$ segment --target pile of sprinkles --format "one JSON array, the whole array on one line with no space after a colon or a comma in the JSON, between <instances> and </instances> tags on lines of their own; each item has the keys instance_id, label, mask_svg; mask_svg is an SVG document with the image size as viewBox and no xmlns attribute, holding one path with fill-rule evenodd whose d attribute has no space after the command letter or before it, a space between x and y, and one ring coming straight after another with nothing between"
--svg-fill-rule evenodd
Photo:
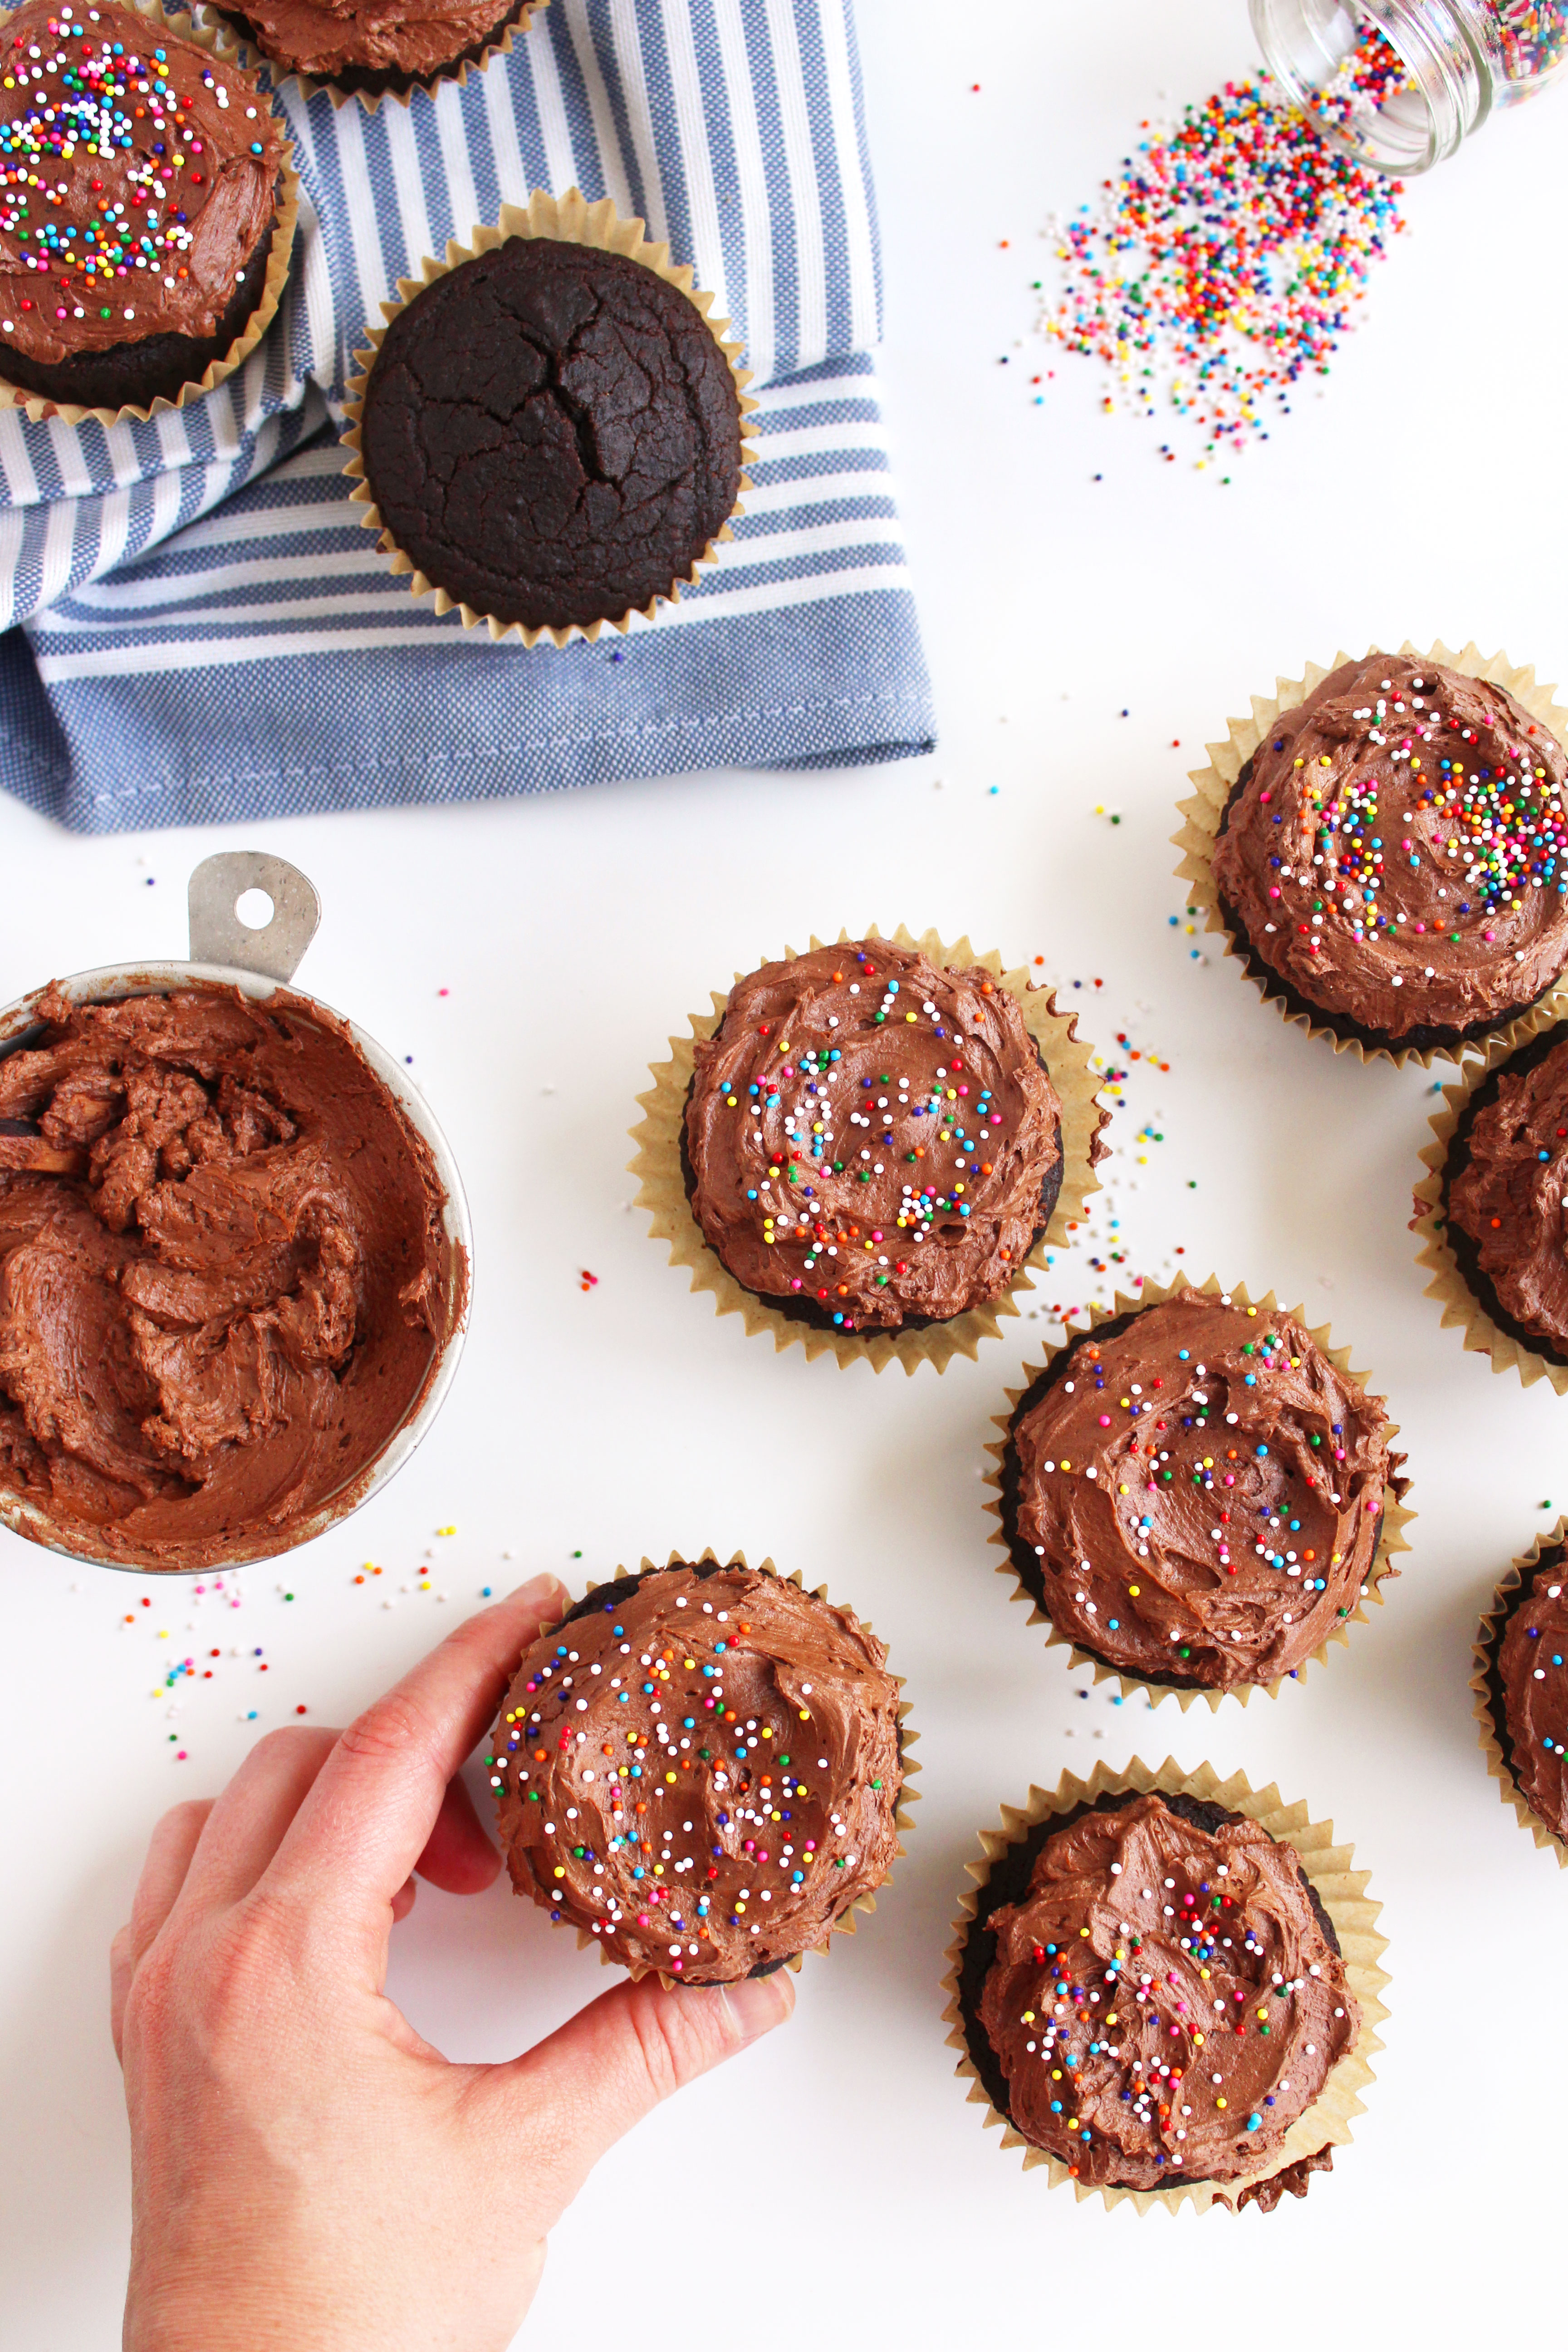
<instances>
[{"instance_id":1,"label":"pile of sprinkles","mask_svg":"<svg viewBox=\"0 0 1568 2352\"><path fill-rule=\"evenodd\" d=\"M170 48L156 45L142 54L89 28L102 23L99 10L66 11L47 20L47 40L14 36L0 58L0 84L11 110L0 123L0 234L18 248L13 257L37 279L34 295L16 294L15 308L57 320L136 321L138 298L145 312L185 279L195 232L193 224L212 190L212 160L191 116L194 96L178 89ZM187 84L198 80L222 111L230 106L230 90L205 56L179 47L179 75ZM66 216L89 198L86 221ZM6 315L0 331L15 334L17 321ZM263 155L264 144L257 139L249 152Z\"/></svg>"},{"instance_id":2,"label":"pile of sprinkles","mask_svg":"<svg viewBox=\"0 0 1568 2352\"><path fill-rule=\"evenodd\" d=\"M1554 72L1568 59L1568 8L1559 0L1488 0L1488 12L1493 18L1509 79L1518 81L1538 80Z\"/></svg>"},{"instance_id":3,"label":"pile of sprinkles","mask_svg":"<svg viewBox=\"0 0 1568 2352\"><path fill-rule=\"evenodd\" d=\"M1334 152L1266 77L1230 82L1202 104L1190 105L1174 131L1148 132L1094 205L1082 205L1056 238L1063 281L1040 322L1045 336L1073 352L1100 360L1113 373L1101 405L1110 415L1122 397L1152 420L1167 408L1203 434L1199 470L1262 438L1289 404L1290 390L1305 374L1326 374L1373 268L1403 227L1400 184L1367 171Z\"/></svg>"}]
</instances>

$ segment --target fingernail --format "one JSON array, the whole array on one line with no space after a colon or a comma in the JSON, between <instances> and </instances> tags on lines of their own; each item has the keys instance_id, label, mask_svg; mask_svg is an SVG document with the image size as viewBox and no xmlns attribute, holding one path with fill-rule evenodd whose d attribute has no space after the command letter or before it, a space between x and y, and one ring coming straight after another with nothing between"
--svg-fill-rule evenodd
<instances>
[{"instance_id":1,"label":"fingernail","mask_svg":"<svg viewBox=\"0 0 1568 2352\"><path fill-rule=\"evenodd\" d=\"M508 1600L534 1608L542 1617L560 1614L570 1602L566 1589L553 1574L547 1573L534 1577L514 1590Z\"/></svg>"},{"instance_id":2,"label":"fingernail","mask_svg":"<svg viewBox=\"0 0 1568 2352\"><path fill-rule=\"evenodd\" d=\"M788 1969L780 1969L767 1976L748 1978L720 1988L733 2020L744 2040L756 2039L789 2017L795 2005L795 1987Z\"/></svg>"}]
</instances>

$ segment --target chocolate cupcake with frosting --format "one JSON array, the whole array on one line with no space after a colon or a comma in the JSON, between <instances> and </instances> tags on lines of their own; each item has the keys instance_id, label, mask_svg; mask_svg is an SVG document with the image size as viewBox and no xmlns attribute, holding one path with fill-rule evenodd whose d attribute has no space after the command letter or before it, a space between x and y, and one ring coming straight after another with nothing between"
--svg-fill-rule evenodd
<instances>
[{"instance_id":1,"label":"chocolate cupcake with frosting","mask_svg":"<svg viewBox=\"0 0 1568 2352\"><path fill-rule=\"evenodd\" d=\"M504 1700L489 1759L502 1844L515 1888L637 1975L658 1972L673 1983L716 1984L770 1971L826 1944L888 1878L897 1853L907 1765L899 1681L886 1670L886 1647L852 1613L740 1557L721 1566L711 1553L597 1587L525 1654Z\"/></svg>"},{"instance_id":2,"label":"chocolate cupcake with frosting","mask_svg":"<svg viewBox=\"0 0 1568 2352\"><path fill-rule=\"evenodd\" d=\"M1540 709L1532 674L1502 670L1511 684L1406 650L1312 673L1300 699L1237 723L1186 810L1184 871L1264 992L1290 1015L1367 1052L1448 1055L1517 1022L1568 966L1568 754Z\"/></svg>"},{"instance_id":3,"label":"chocolate cupcake with frosting","mask_svg":"<svg viewBox=\"0 0 1568 2352\"><path fill-rule=\"evenodd\" d=\"M59 405L65 415L143 413L222 379L252 346L275 310L286 273L296 205L283 130L256 80L184 17L177 34L159 9L59 7L39 0L0 19L8 87L0 93L0 373L20 405L30 396Z\"/></svg>"},{"instance_id":4,"label":"chocolate cupcake with frosting","mask_svg":"<svg viewBox=\"0 0 1568 2352\"><path fill-rule=\"evenodd\" d=\"M224 15L267 58L280 78L295 74L309 87L327 85L336 92L373 100L387 94L405 99L416 89L463 76L463 68L479 64L511 34L524 30L548 0L512 0L512 5L498 7L497 0L413 0L413 5L387 5L386 0L248 0L246 7L226 6Z\"/></svg>"},{"instance_id":5,"label":"chocolate cupcake with frosting","mask_svg":"<svg viewBox=\"0 0 1568 2352\"><path fill-rule=\"evenodd\" d=\"M1047 1244L1062 1240L1094 1188L1105 1119L1092 1052L1050 992L963 940L949 947L931 930L916 939L905 928L785 954L743 975L653 1070L632 1167L643 1178L637 1203L654 1212L653 1234L748 1329L849 1363L944 1366L996 1334Z\"/></svg>"},{"instance_id":6,"label":"chocolate cupcake with frosting","mask_svg":"<svg viewBox=\"0 0 1568 2352\"><path fill-rule=\"evenodd\" d=\"M1413 1226L1424 1240L1419 1261L1435 1272L1427 1292L1445 1300L1444 1322L1464 1324L1468 1346L1489 1352L1498 1370L1514 1366L1528 1384L1544 1374L1560 1392L1568 1388L1568 1023L1558 994L1522 1025L1512 1050L1493 1052L1482 1069L1446 1092L1444 1108L1431 1121L1436 1142L1423 1153L1430 1172L1416 1188Z\"/></svg>"},{"instance_id":7,"label":"chocolate cupcake with frosting","mask_svg":"<svg viewBox=\"0 0 1568 2352\"><path fill-rule=\"evenodd\" d=\"M1560 1520L1552 1534L1510 1567L1481 1626L1477 1646L1476 1711L1491 1769L1522 1825L1531 1829L1538 1845L1554 1847L1561 1865L1568 1868L1568 1522Z\"/></svg>"},{"instance_id":8,"label":"chocolate cupcake with frosting","mask_svg":"<svg viewBox=\"0 0 1568 2352\"><path fill-rule=\"evenodd\" d=\"M988 1838L950 1951L948 2021L961 2071L1028 2166L1047 2165L1052 2180L1115 2201L1277 2206L1284 2194L1301 2195L1347 2137L1383 2012L1375 1916L1347 1851L1271 1790L1255 1796L1240 1774L1222 1785L1207 1766L1188 1776L1169 1761L1156 1775L1135 1762L1121 1779L1100 1769L1088 1785L1068 1777L1053 1796L1038 1790Z\"/></svg>"},{"instance_id":9,"label":"chocolate cupcake with frosting","mask_svg":"<svg viewBox=\"0 0 1568 2352\"><path fill-rule=\"evenodd\" d=\"M1213 1283L1164 1294L1147 1285L1143 1301L1073 1334L1015 1400L994 1454L1000 1535L1020 1592L1077 1656L1156 1696L1274 1691L1339 1636L1393 1570L1387 1554L1402 1543L1406 1485L1389 1416L1337 1350L1268 1297L1258 1305Z\"/></svg>"}]
</instances>

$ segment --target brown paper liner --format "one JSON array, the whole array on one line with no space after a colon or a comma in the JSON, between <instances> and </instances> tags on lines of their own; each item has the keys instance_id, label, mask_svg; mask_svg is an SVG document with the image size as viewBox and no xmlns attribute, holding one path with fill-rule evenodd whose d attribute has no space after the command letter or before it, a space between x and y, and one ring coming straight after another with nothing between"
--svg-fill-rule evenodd
<instances>
[{"instance_id":1,"label":"brown paper liner","mask_svg":"<svg viewBox=\"0 0 1568 2352\"><path fill-rule=\"evenodd\" d=\"M699 1554L672 1550L665 1563L658 1563L644 1556L637 1571L618 1569L615 1576L588 1581L584 1600L632 1574L644 1575L679 1565L748 1568L744 1552L737 1551L723 1560L710 1546ZM894 1828L907 1834L913 1823L909 1808L920 1801L920 1792L908 1785L921 1768L909 1754L921 1734L906 1727L911 1708L901 1700L897 1710L901 1779L899 1801L894 1811ZM830 1923L825 1940L790 1956L781 1964L797 1973L807 1952L826 1956L835 1935L854 1935L857 1911L868 1916L876 1910L876 1893L891 1884L891 1867L878 1888L856 1897L841 1916ZM644 1962L635 1962L610 1952L603 1939L580 1927L576 1932L578 1949L595 1948L604 1964L627 1975L635 1981L655 1975L667 1989L694 1989L668 1972ZM758 1562L758 1570L805 1590L799 1571L784 1578L770 1556ZM837 1607L825 1584L810 1590L812 1597ZM547 1637L563 1619L540 1625L539 1640ZM890 1677L901 1693L907 1678L892 1674ZM907 1851L900 1840L895 1850L895 1860L903 1858ZM856 1617L861 1631L872 1632L868 1621Z\"/></svg>"},{"instance_id":2,"label":"brown paper liner","mask_svg":"<svg viewBox=\"0 0 1568 2352\"><path fill-rule=\"evenodd\" d=\"M1247 1705L1256 1691L1276 1697L1289 1675L1220 1689L1176 1688L1118 1671L1085 1650L1055 1625L1020 1579L1003 1521L1003 1475L1013 1415L1030 1387L1076 1341L1102 1324L1165 1301L1192 1287L1268 1313L1282 1311L1272 1290L1254 1301L1244 1284L1224 1287L1214 1275L1199 1285L1180 1275L1170 1287L1146 1281L1135 1297L1117 1292L1112 1307L1089 1307L1088 1319L1067 1325L1063 1342L1047 1350L1042 1364L1024 1369L1021 1387L1005 1391L1009 1412L993 1419L1002 1436L985 1448L993 1465L984 1479L994 1494L984 1509L998 1522L989 1539L1005 1554L995 1571L1012 1582L1011 1599L1027 1606L1027 1622L1047 1627L1047 1648L1067 1647L1071 1666L1090 1669L1096 1683L1115 1680L1125 1698L1142 1692L1153 1705L1173 1696L1183 1712L1201 1699L1215 1712L1227 1696ZM1363 1594L1352 1610L1295 1670L1294 1679L1301 1679L1308 1664L1326 1664L1330 1646L1348 1643L1350 1624L1367 1622L1365 1601L1384 1605L1383 1585L1392 1555L1412 1549L1404 1531L1416 1515L1405 1504L1410 1481L1392 1475L1385 1488L1382 1530ZM1352 1370L1350 1347L1333 1348L1328 1324L1307 1331L1328 1361L1370 1393L1370 1375ZM1305 1327L1304 1306L1283 1310ZM1400 1433L1392 1423L1384 1433L1390 1441Z\"/></svg>"},{"instance_id":3,"label":"brown paper liner","mask_svg":"<svg viewBox=\"0 0 1568 2352\"><path fill-rule=\"evenodd\" d=\"M1228 720L1229 741L1207 746L1210 765L1189 773L1194 795L1178 805L1184 823L1171 842L1184 853L1175 872L1187 887L1189 906L1205 911L1205 930L1223 934L1226 953L1239 961L1262 995L1283 1017L1329 1043L1336 1053L1351 1053L1363 1061L1382 1058L1402 1066L1413 1062L1429 1069L1435 1058L1459 1063L1523 1032L1528 1013L1486 1039L1461 1041L1451 1046L1392 1048L1339 1035L1331 1026L1285 1002L1283 981L1250 968L1247 943L1226 927L1212 870L1212 858L1226 805L1242 771L1282 712L1300 707L1331 673L1354 658L1341 651L1326 667L1309 662L1302 680L1278 679L1273 698L1253 697L1251 717ZM1538 684L1533 667L1516 668L1502 655L1484 657L1473 642L1457 654L1440 643L1424 650L1406 641L1399 649L1400 655L1503 687L1563 743L1568 746L1568 713L1556 703L1554 688ZM1386 648L1369 647L1369 658Z\"/></svg>"},{"instance_id":4,"label":"brown paper liner","mask_svg":"<svg viewBox=\"0 0 1568 2352\"><path fill-rule=\"evenodd\" d=\"M200 378L184 385L174 401L159 396L149 405L128 404L117 409L57 401L0 380L0 409L21 409L33 424L55 417L74 428L91 419L107 428L126 421L146 422L209 393L240 368L255 350L276 315L289 272L299 207L300 183L292 167L292 143L285 138L280 147L279 181L268 267L259 300L243 331L226 354L210 362ZM226 65L244 68L245 63L234 36L211 25L199 25L184 13L167 14L158 0L114 0L116 5L164 29L174 38L212 54ZM0 27L16 12L0 9ZM256 87L257 99L267 103L268 92Z\"/></svg>"},{"instance_id":5,"label":"brown paper liner","mask_svg":"<svg viewBox=\"0 0 1568 2352\"><path fill-rule=\"evenodd\" d=\"M1420 1154L1428 1172L1415 1187L1415 1213L1410 1227L1422 1239L1416 1263L1433 1275L1424 1293L1443 1302L1441 1328L1460 1327L1465 1349L1489 1354L1495 1372L1516 1371L1526 1387L1545 1377L1559 1395L1568 1392L1568 1366L1535 1350L1499 1326L1468 1285L1449 1244L1443 1194L1448 1151L1473 1095L1517 1050L1550 1028L1568 1021L1568 991L1558 988L1505 1033L1489 1043L1480 1062L1466 1067L1458 1080L1444 1088L1443 1108L1430 1118L1434 1139Z\"/></svg>"},{"instance_id":6,"label":"brown paper liner","mask_svg":"<svg viewBox=\"0 0 1568 2352\"><path fill-rule=\"evenodd\" d=\"M1530 1831L1538 1848L1554 1850L1560 1867L1568 1868L1568 1845L1542 1820L1520 1790L1502 1747L1501 1727L1494 1714L1488 1677L1504 1631L1509 1602L1525 1582L1544 1554L1568 1539L1568 1517L1561 1517L1550 1533L1537 1538L1525 1554L1515 1559L1500 1582L1489 1609L1483 1614L1474 1646L1475 1668L1469 1685L1475 1695L1473 1709L1489 1775L1500 1783L1500 1801L1512 1810L1521 1826Z\"/></svg>"},{"instance_id":7,"label":"brown paper liner","mask_svg":"<svg viewBox=\"0 0 1568 2352\"><path fill-rule=\"evenodd\" d=\"M984 1860L965 1865L976 1887L961 1900L944 1979L947 2045L961 2053L954 2073L968 2083L968 2100L984 2107L985 2128L1001 2127L1003 2149L1023 2148L1025 2170L1044 2167L1051 2187L1071 2183L1079 2201L1099 2194L1109 2210L1126 2201L1142 2214L1158 2206L1175 2211L1188 2200L1201 2212L1217 2203L1236 2211L1243 2193L1327 2147L1349 2144L1352 2118L1365 2111L1359 2095L1374 2078L1369 2056L1384 2046L1374 2029L1389 2013L1380 1996L1390 1979L1379 1962L1388 1940L1375 1930L1382 1906L1366 1897L1369 1873L1353 1871L1353 1847L1335 1844L1331 1824L1313 1824L1305 1803L1284 1805L1275 1784L1257 1793L1240 1771L1224 1782L1207 1763L1188 1773L1171 1758L1153 1770L1135 1758L1122 1772L1098 1764L1087 1782L1068 1772L1053 1792L1032 1785L1024 1807L1003 1806L1001 1831L980 1832ZM1062 2161L1026 2139L992 2104L969 2053L960 2002L959 1973L969 1930L978 1913L980 1894L999 1857L1042 1822L1104 1794L1184 1794L1247 1815L1296 1852L1336 1930L1350 1987L1363 2011L1363 2027L1356 2042L1333 2068L1319 2098L1292 2126L1278 2151L1256 2171L1226 2182L1183 2181L1167 2190L1131 2190L1076 2182Z\"/></svg>"},{"instance_id":8,"label":"brown paper liner","mask_svg":"<svg viewBox=\"0 0 1568 2352\"><path fill-rule=\"evenodd\" d=\"M516 237L543 237L620 254L642 264L686 296L703 317L731 367L741 411L741 492L752 487L743 468L756 457L755 444L747 438L747 418L759 404L744 392L752 373L742 365L742 347L727 340L728 320L711 318L712 293L695 288L691 266L672 264L668 245L647 242L641 219L622 220L607 197L590 205L575 187L560 199L536 189L524 206L503 205L499 226L473 229L468 247L450 239L443 262L425 257L419 278L398 279L398 300L380 306L386 322L429 284L468 261ZM351 499L363 509L362 523L380 532L379 546L390 558L393 573L407 577L414 596L433 595L438 615L458 610L467 629L485 623L494 642L515 633L530 648L544 639L561 648L577 636L595 643L606 625L625 635L635 614L629 611L616 619L541 628L499 620L456 600L413 564L383 523L363 467L362 431L365 390L386 329L367 329L368 346L354 352L357 370L347 384L344 411L353 421L342 437L351 454L344 473L354 479ZM695 581L701 567L715 560L717 544L732 537L728 520L679 578L635 615L653 621L662 603L679 601L680 587ZM739 497L730 520L745 511Z\"/></svg>"},{"instance_id":9,"label":"brown paper liner","mask_svg":"<svg viewBox=\"0 0 1568 2352\"><path fill-rule=\"evenodd\" d=\"M476 58L466 58L434 70L427 79L416 80L408 90L367 91L342 88L273 59L252 36L232 26L246 62L267 64L274 90L280 91L293 84L306 102L321 90L326 90L335 110L358 102L367 114L374 114L384 102L408 107L418 93L432 96L447 81L464 87L470 74L483 73L494 59L510 54L514 38L527 32L533 19L542 14L550 0L523 0L523 4ZM216 0L205 0L219 14Z\"/></svg>"},{"instance_id":10,"label":"brown paper liner","mask_svg":"<svg viewBox=\"0 0 1568 2352\"><path fill-rule=\"evenodd\" d=\"M650 1066L653 1087L637 1097L646 1115L629 1133L639 1148L627 1167L641 1179L635 1204L652 1213L652 1238L668 1243L671 1263L691 1269L691 1288L714 1294L719 1314L741 1312L748 1335L771 1331L777 1350L804 1344L809 1360L830 1352L841 1367L868 1360L878 1372L898 1360L910 1376L921 1360L943 1371L954 1356L976 1358L980 1340L1000 1336L999 1318L1020 1313L1014 1297L1050 1248L1060 1246L1099 1181L1092 1169L1106 1151L1100 1134L1110 1116L1097 1101L1101 1084L1089 1069L1094 1049L1077 1036L1077 1016L1058 1013L1054 992L1031 988L1026 966L1008 972L997 952L976 953L966 935L949 948L933 929L915 937L901 924L889 936L873 925L857 936L920 950L937 969L982 966L1021 1002L1026 1026L1040 1048L1061 1106L1062 1186L1046 1233L1020 1265L1006 1291L989 1304L918 1330L849 1334L795 1320L740 1284L707 1242L687 1196L679 1147L697 1041L713 1035L727 1006L728 997L713 993L711 1013L690 1015L690 1035L670 1038L671 1059ZM827 944L812 934L810 950ZM837 944L853 936L841 929ZM785 947L785 961L799 952Z\"/></svg>"}]
</instances>

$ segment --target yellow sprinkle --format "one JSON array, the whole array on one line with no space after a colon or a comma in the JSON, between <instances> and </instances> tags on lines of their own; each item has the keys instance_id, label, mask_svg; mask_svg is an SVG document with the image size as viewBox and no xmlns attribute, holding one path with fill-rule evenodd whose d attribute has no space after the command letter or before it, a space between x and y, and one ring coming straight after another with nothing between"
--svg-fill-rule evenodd
<instances>
[{"instance_id":1,"label":"yellow sprinkle","mask_svg":"<svg viewBox=\"0 0 1568 2352\"><path fill-rule=\"evenodd\" d=\"M1141 1587L1137 1585L1132 1585L1128 1588L1130 1597L1136 1598L1140 1596Z\"/></svg>"},{"instance_id":2,"label":"yellow sprinkle","mask_svg":"<svg viewBox=\"0 0 1568 2352\"><path fill-rule=\"evenodd\" d=\"M443 1538L455 1536L458 1531L456 1525L452 1524L445 1527L438 1528L436 1531L437 1535Z\"/></svg>"},{"instance_id":3,"label":"yellow sprinkle","mask_svg":"<svg viewBox=\"0 0 1568 2352\"><path fill-rule=\"evenodd\" d=\"M1227 2100L1222 2095L1216 2097L1215 2104L1216 2107L1223 2110L1227 2106Z\"/></svg>"}]
</instances>

